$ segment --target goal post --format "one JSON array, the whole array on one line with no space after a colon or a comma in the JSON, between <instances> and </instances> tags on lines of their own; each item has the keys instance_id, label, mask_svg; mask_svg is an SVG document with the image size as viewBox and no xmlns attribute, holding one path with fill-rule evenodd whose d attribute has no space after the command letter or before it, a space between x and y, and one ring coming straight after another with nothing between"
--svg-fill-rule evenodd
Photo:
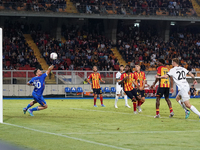
<instances>
[{"instance_id":1,"label":"goal post","mask_svg":"<svg viewBox=\"0 0 200 150\"><path fill-rule=\"evenodd\" d=\"M2 65L3 67L3 61L2 57L3 53L2 48L2 43L3 35L2 28L0 28L0 58L1 62L0 67L0 123L3 123L3 73L2 68L3 70Z\"/></svg>"}]
</instances>

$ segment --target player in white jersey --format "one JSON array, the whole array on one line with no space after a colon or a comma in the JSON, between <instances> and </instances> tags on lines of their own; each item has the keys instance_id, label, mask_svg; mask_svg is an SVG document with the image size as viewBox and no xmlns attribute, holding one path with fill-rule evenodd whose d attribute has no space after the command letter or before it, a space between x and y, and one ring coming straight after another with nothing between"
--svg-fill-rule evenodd
<instances>
[{"instance_id":1,"label":"player in white jersey","mask_svg":"<svg viewBox=\"0 0 200 150\"><path fill-rule=\"evenodd\" d=\"M124 72L123 69L124 71L124 66L122 65L120 65L120 71L117 72L116 77L116 92L115 103L114 107L117 108L118 108L117 103L119 97L122 92L124 92L123 89L121 86L121 85L118 84L120 80L121 74L125 73ZM124 93L125 105L126 107L131 108L128 104L128 102L127 95Z\"/></svg>"},{"instance_id":2,"label":"player in white jersey","mask_svg":"<svg viewBox=\"0 0 200 150\"><path fill-rule=\"evenodd\" d=\"M178 58L174 58L172 61L172 66L175 68L173 68L166 74L162 76L156 76L156 78L165 78L172 77L175 83L177 84L179 92L176 98L177 101L182 107L185 111L185 116L186 120L189 116L190 112L187 108L188 108L200 117L200 113L194 106L190 104L190 100L189 102L190 97L188 93L190 88L188 83L186 79L186 75L188 74L189 75L194 79L193 84L196 85L197 83L197 82L193 74L186 69L182 67L179 66L179 60ZM172 88L169 90L173 93L174 90L172 85Z\"/></svg>"}]
</instances>

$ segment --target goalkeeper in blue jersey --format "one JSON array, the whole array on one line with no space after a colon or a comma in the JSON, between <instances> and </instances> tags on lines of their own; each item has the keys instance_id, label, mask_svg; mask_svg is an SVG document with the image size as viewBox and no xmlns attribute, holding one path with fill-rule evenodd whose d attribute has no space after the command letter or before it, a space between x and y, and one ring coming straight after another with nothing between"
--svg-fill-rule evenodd
<instances>
[{"instance_id":1,"label":"goalkeeper in blue jersey","mask_svg":"<svg viewBox=\"0 0 200 150\"><path fill-rule=\"evenodd\" d=\"M54 67L54 65L51 65L48 69L46 73L41 73L43 72L39 69L34 70L34 74L37 75L31 79L27 84L27 85L32 86L34 86L34 91L33 89L32 95L34 100L30 102L27 106L28 107L23 108L23 111L25 115L27 110L28 111L30 115L30 116L34 116L33 113L33 111L37 111L45 109L48 107L45 100L44 100L43 96L43 92L45 88L45 79L51 72L51 71ZM38 103L41 105L30 109L28 108L32 107L35 104Z\"/></svg>"}]
</instances>

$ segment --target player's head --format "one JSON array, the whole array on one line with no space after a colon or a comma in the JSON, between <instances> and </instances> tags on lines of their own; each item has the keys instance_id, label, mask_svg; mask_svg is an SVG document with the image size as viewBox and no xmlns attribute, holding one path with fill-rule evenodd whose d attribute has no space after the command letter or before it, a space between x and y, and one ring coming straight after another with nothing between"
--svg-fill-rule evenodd
<instances>
[{"instance_id":1,"label":"player's head","mask_svg":"<svg viewBox=\"0 0 200 150\"><path fill-rule=\"evenodd\" d=\"M39 69L35 69L34 72L35 75L38 76L42 75L42 71Z\"/></svg>"},{"instance_id":2,"label":"player's head","mask_svg":"<svg viewBox=\"0 0 200 150\"><path fill-rule=\"evenodd\" d=\"M135 65L135 68L137 72L140 71L141 68L140 65Z\"/></svg>"},{"instance_id":3,"label":"player's head","mask_svg":"<svg viewBox=\"0 0 200 150\"><path fill-rule=\"evenodd\" d=\"M120 71L121 73L124 69L124 65L120 65Z\"/></svg>"},{"instance_id":4,"label":"player's head","mask_svg":"<svg viewBox=\"0 0 200 150\"><path fill-rule=\"evenodd\" d=\"M126 65L125 68L125 72L127 73L132 72L132 70L130 66L131 65Z\"/></svg>"},{"instance_id":5,"label":"player's head","mask_svg":"<svg viewBox=\"0 0 200 150\"><path fill-rule=\"evenodd\" d=\"M173 58L172 60L172 64L173 68L174 66L178 66L179 64L179 59L177 58Z\"/></svg>"},{"instance_id":6,"label":"player's head","mask_svg":"<svg viewBox=\"0 0 200 150\"><path fill-rule=\"evenodd\" d=\"M158 59L158 66L166 65L165 64L165 63L164 59Z\"/></svg>"},{"instance_id":7,"label":"player's head","mask_svg":"<svg viewBox=\"0 0 200 150\"><path fill-rule=\"evenodd\" d=\"M97 72L97 66L93 66L93 71L96 72Z\"/></svg>"},{"instance_id":8,"label":"player's head","mask_svg":"<svg viewBox=\"0 0 200 150\"><path fill-rule=\"evenodd\" d=\"M191 88L194 88L194 85L191 85Z\"/></svg>"}]
</instances>

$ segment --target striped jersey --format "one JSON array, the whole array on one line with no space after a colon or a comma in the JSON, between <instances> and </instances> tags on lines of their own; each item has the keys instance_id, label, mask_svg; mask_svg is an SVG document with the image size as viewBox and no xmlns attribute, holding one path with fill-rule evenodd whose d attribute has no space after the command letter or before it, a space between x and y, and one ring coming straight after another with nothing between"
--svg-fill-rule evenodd
<instances>
[{"instance_id":1,"label":"striped jersey","mask_svg":"<svg viewBox=\"0 0 200 150\"><path fill-rule=\"evenodd\" d=\"M98 73L91 73L88 78L90 80L91 78L92 82L92 88L95 89L100 89L100 85L99 81L101 78L100 74Z\"/></svg>"},{"instance_id":2,"label":"striped jersey","mask_svg":"<svg viewBox=\"0 0 200 150\"><path fill-rule=\"evenodd\" d=\"M128 75L127 73L123 73L121 76L120 80L123 80L126 76L130 76L129 77L128 79L124 81L123 86L124 91L132 91L134 89L133 84L134 79L134 75L135 74L131 73Z\"/></svg>"},{"instance_id":3,"label":"striped jersey","mask_svg":"<svg viewBox=\"0 0 200 150\"><path fill-rule=\"evenodd\" d=\"M136 70L134 73L134 78L137 85L139 85L139 87L143 87L143 85L145 84L146 76L145 78L145 73L141 71L141 72L138 73Z\"/></svg>"},{"instance_id":4,"label":"striped jersey","mask_svg":"<svg viewBox=\"0 0 200 150\"><path fill-rule=\"evenodd\" d=\"M164 78L166 79L160 79L159 82L159 87L165 88L169 88L170 87L169 78ZM157 68L157 75L162 76L168 73L169 71L169 69L168 68L164 66L161 66Z\"/></svg>"}]
</instances>

